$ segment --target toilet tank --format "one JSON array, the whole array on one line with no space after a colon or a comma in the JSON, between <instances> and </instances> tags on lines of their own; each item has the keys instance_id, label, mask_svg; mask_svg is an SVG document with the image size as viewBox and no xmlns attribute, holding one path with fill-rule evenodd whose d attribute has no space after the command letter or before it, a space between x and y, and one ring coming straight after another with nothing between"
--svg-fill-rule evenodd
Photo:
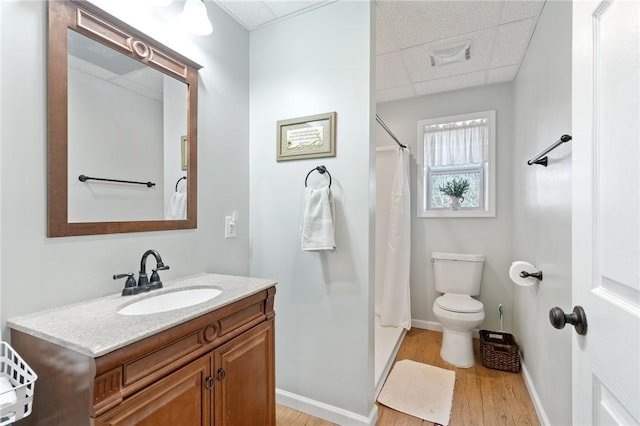
<instances>
[{"instance_id":1,"label":"toilet tank","mask_svg":"<svg viewBox=\"0 0 640 426\"><path fill-rule=\"evenodd\" d=\"M477 296L480 292L482 272L484 260L484 256L479 254L464 254L452 253L432 252L432 259L434 269L435 287L438 292L443 293L450 293L463 294L473 296Z\"/></svg>"}]
</instances>

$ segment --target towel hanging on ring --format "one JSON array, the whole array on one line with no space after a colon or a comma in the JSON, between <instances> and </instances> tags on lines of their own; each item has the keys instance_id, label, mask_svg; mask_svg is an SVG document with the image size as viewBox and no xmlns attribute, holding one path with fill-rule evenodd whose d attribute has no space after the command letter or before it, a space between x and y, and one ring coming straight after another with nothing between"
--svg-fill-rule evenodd
<instances>
[{"instance_id":1,"label":"towel hanging on ring","mask_svg":"<svg viewBox=\"0 0 640 426\"><path fill-rule=\"evenodd\" d=\"M185 220L187 212L187 205L186 182L187 177L183 176L176 181L175 187L175 191L170 200L168 206L166 215L166 219L171 220ZM185 184L179 187L179 183L183 180L185 180Z\"/></svg>"},{"instance_id":2,"label":"towel hanging on ring","mask_svg":"<svg viewBox=\"0 0 640 426\"><path fill-rule=\"evenodd\" d=\"M325 166L319 166L308 173L305 179L305 186L303 212L301 224L301 247L303 251L313 251L334 250L336 245L335 242L335 226L334 222L335 214L335 208L333 196L330 189L331 183L331 176ZM329 177L329 182L328 186L317 188L312 188L307 186L307 177L315 170L322 174L326 173Z\"/></svg>"}]
</instances>

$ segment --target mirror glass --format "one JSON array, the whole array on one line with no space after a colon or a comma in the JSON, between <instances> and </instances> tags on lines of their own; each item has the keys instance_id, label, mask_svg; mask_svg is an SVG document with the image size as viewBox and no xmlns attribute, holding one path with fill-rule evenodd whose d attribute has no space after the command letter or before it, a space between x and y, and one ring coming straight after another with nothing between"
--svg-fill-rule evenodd
<instances>
[{"instance_id":1,"label":"mirror glass","mask_svg":"<svg viewBox=\"0 0 640 426\"><path fill-rule=\"evenodd\" d=\"M187 85L180 81L72 30L68 29L68 218L69 222L91 222L161 220L186 219L186 181L177 181L186 175L185 153L181 148L187 133ZM114 179L140 183L112 182ZM85 176L90 178L81 182L79 176Z\"/></svg>"},{"instance_id":2,"label":"mirror glass","mask_svg":"<svg viewBox=\"0 0 640 426\"><path fill-rule=\"evenodd\" d=\"M48 71L47 236L52 237L189 229L197 228L197 118L198 64L86 1L48 1Z\"/></svg>"}]
</instances>

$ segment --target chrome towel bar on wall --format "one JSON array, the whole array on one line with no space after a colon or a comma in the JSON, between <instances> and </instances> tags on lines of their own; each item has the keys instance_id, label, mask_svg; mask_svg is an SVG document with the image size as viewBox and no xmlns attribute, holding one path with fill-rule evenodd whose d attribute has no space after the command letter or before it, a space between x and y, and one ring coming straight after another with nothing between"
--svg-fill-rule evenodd
<instances>
[{"instance_id":1,"label":"chrome towel bar on wall","mask_svg":"<svg viewBox=\"0 0 640 426\"><path fill-rule=\"evenodd\" d=\"M527 164L530 165L537 164L542 166L547 167L548 163L548 159L547 154L562 144L571 140L572 140L572 136L567 134L560 136L560 139L559 139L546 149L539 154L533 158L527 161Z\"/></svg>"}]
</instances>

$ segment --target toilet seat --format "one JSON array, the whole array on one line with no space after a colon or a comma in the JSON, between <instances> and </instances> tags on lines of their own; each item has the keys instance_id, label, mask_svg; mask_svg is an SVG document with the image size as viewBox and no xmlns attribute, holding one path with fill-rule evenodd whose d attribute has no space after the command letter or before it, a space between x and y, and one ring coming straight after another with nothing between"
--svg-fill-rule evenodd
<instances>
[{"instance_id":1,"label":"toilet seat","mask_svg":"<svg viewBox=\"0 0 640 426\"><path fill-rule=\"evenodd\" d=\"M442 309L450 312L467 313L475 313L483 311L483 304L477 300L468 295L452 294L446 294L435 299L435 304Z\"/></svg>"}]
</instances>

